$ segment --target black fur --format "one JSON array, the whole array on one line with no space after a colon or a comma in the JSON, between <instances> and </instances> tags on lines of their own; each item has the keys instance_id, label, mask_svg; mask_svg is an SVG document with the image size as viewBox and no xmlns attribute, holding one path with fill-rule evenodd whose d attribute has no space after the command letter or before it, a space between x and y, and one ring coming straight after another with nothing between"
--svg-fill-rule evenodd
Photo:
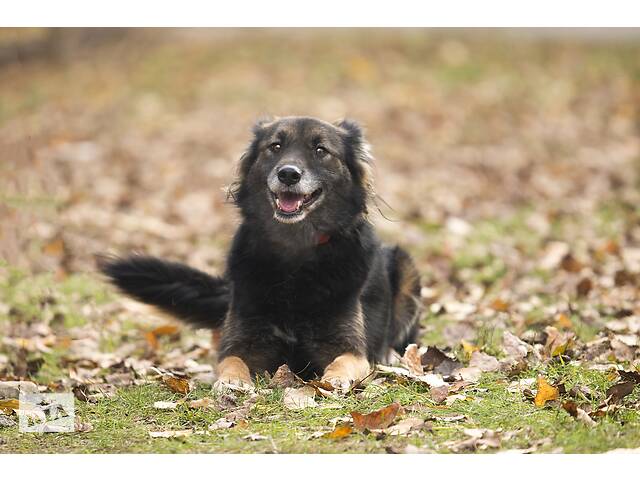
<instances>
[{"instance_id":1,"label":"black fur","mask_svg":"<svg viewBox=\"0 0 640 480\"><path fill-rule=\"evenodd\" d=\"M214 277L180 263L170 262L147 256L135 255L124 259L103 256L98 258L99 267L121 291L142 302L155 306L165 312L175 316L196 326L212 328L222 327L229 303L229 290L227 281L219 277Z\"/></svg>"},{"instance_id":2,"label":"black fur","mask_svg":"<svg viewBox=\"0 0 640 480\"><path fill-rule=\"evenodd\" d=\"M370 159L362 131L355 122L328 123L306 117L289 117L256 125L252 142L241 160L238 179L229 192L244 217L232 243L224 278L216 278L182 265L146 257L104 260L100 268L121 290L142 301L156 306L185 320L214 327L223 326L219 357L238 356L248 365L252 373L272 372L283 363L305 378L320 374L339 354L350 353L366 356L372 362L384 361L390 348L400 351L417 339L419 279L410 256L398 247L386 247L381 244L367 218L367 203L372 193L369 175ZM283 185L277 172L285 166L293 166L303 173L300 182L294 185Z\"/></svg>"}]
</instances>

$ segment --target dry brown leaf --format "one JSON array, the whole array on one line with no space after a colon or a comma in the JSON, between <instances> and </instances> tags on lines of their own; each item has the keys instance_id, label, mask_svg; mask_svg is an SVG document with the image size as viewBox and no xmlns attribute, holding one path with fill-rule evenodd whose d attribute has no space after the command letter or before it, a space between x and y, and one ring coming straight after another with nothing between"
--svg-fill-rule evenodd
<instances>
[{"instance_id":1,"label":"dry brown leaf","mask_svg":"<svg viewBox=\"0 0 640 480\"><path fill-rule=\"evenodd\" d=\"M555 318L555 326L560 329L571 329L573 328L573 324L571 320L568 316L563 313L558 313Z\"/></svg>"},{"instance_id":2,"label":"dry brown leaf","mask_svg":"<svg viewBox=\"0 0 640 480\"><path fill-rule=\"evenodd\" d=\"M464 367L455 371L454 374L464 381L473 383L478 382L482 375L482 371L477 367Z\"/></svg>"},{"instance_id":3,"label":"dry brown leaf","mask_svg":"<svg viewBox=\"0 0 640 480\"><path fill-rule=\"evenodd\" d=\"M444 402L447 397L449 393L449 386L444 385L439 387L431 387L430 391L430 395L432 399L435 403L440 403Z\"/></svg>"},{"instance_id":4,"label":"dry brown leaf","mask_svg":"<svg viewBox=\"0 0 640 480\"><path fill-rule=\"evenodd\" d=\"M411 374L418 375L423 375L423 368L419 351L417 344L411 344L406 347L405 352L402 358L402 362L409 370Z\"/></svg>"},{"instance_id":5,"label":"dry brown leaf","mask_svg":"<svg viewBox=\"0 0 640 480\"><path fill-rule=\"evenodd\" d=\"M62 238L59 237L48 243L43 247L43 252L47 255L57 257L62 257L65 252L65 244Z\"/></svg>"},{"instance_id":6,"label":"dry brown leaf","mask_svg":"<svg viewBox=\"0 0 640 480\"><path fill-rule=\"evenodd\" d=\"M502 345L507 357L515 360L519 360L525 358L530 350L532 350L532 347L510 332L506 330L503 333L503 338Z\"/></svg>"},{"instance_id":7,"label":"dry brown leaf","mask_svg":"<svg viewBox=\"0 0 640 480\"><path fill-rule=\"evenodd\" d=\"M1 411L6 414L10 414L19 409L19 400L15 399L0 399L0 411Z\"/></svg>"},{"instance_id":8,"label":"dry brown leaf","mask_svg":"<svg viewBox=\"0 0 640 480\"><path fill-rule=\"evenodd\" d=\"M624 381L626 382L621 382L612 386L607 390L606 395L609 403L618 403L623 398L631 393L636 385L636 383L632 381Z\"/></svg>"},{"instance_id":9,"label":"dry brown leaf","mask_svg":"<svg viewBox=\"0 0 640 480\"><path fill-rule=\"evenodd\" d=\"M287 365L283 363L277 370L272 377L269 383L269 387L274 388L283 388L293 387L299 383L296 377Z\"/></svg>"},{"instance_id":10,"label":"dry brown leaf","mask_svg":"<svg viewBox=\"0 0 640 480\"><path fill-rule=\"evenodd\" d=\"M159 347L158 337L165 336L169 336L177 334L181 330L177 325L167 324L158 327L150 331L145 332L145 338L152 349L155 350Z\"/></svg>"},{"instance_id":11,"label":"dry brown leaf","mask_svg":"<svg viewBox=\"0 0 640 480\"><path fill-rule=\"evenodd\" d=\"M195 400L190 401L187 405L191 408L212 408L216 406L216 403L214 399L210 397L203 397L203 398Z\"/></svg>"},{"instance_id":12,"label":"dry brown leaf","mask_svg":"<svg viewBox=\"0 0 640 480\"><path fill-rule=\"evenodd\" d=\"M314 388L310 386L305 386L300 388L286 388L284 393L283 402L285 407L289 409L296 410L318 406L314 398L316 393Z\"/></svg>"},{"instance_id":13,"label":"dry brown leaf","mask_svg":"<svg viewBox=\"0 0 640 480\"><path fill-rule=\"evenodd\" d=\"M384 429L384 433L392 436L396 436L405 435L412 431L418 430L424 426L425 422L424 420L419 418L413 417L409 417L400 421L396 424Z\"/></svg>"},{"instance_id":14,"label":"dry brown leaf","mask_svg":"<svg viewBox=\"0 0 640 480\"><path fill-rule=\"evenodd\" d=\"M560 332L557 328L550 326L545 327L545 332L547 335L547 341L546 339L545 349L549 356L553 357L563 355L572 344L575 334L572 332Z\"/></svg>"},{"instance_id":15,"label":"dry brown leaf","mask_svg":"<svg viewBox=\"0 0 640 480\"><path fill-rule=\"evenodd\" d=\"M431 346L427 348L427 350L421 357L421 362L424 368L428 370L433 370L434 373L443 375L444 376L449 376L458 368L462 367L462 364L458 361L453 359L437 348Z\"/></svg>"},{"instance_id":16,"label":"dry brown leaf","mask_svg":"<svg viewBox=\"0 0 640 480\"><path fill-rule=\"evenodd\" d=\"M334 439L340 439L344 438L348 436L352 433L352 427L343 423L342 425L337 425L334 430L323 435L325 438Z\"/></svg>"},{"instance_id":17,"label":"dry brown leaf","mask_svg":"<svg viewBox=\"0 0 640 480\"><path fill-rule=\"evenodd\" d=\"M501 438L499 433L492 430L484 429L464 429L463 432L471 438L465 439L467 440L446 442L445 445L455 452L459 452L481 450L485 450L489 448L499 448L501 443Z\"/></svg>"},{"instance_id":18,"label":"dry brown leaf","mask_svg":"<svg viewBox=\"0 0 640 480\"><path fill-rule=\"evenodd\" d=\"M400 403L394 402L386 407L368 414L362 414L356 411L351 412L355 428L360 431L369 430L383 429L389 426L397 416L401 408Z\"/></svg>"},{"instance_id":19,"label":"dry brown leaf","mask_svg":"<svg viewBox=\"0 0 640 480\"><path fill-rule=\"evenodd\" d=\"M78 433L86 433L90 432L94 430L94 428L92 424L88 422L83 422L80 418L76 417L74 421L74 431Z\"/></svg>"},{"instance_id":20,"label":"dry brown leaf","mask_svg":"<svg viewBox=\"0 0 640 480\"><path fill-rule=\"evenodd\" d=\"M491 301L490 308L498 312L508 312L510 307L509 303L499 298L495 298L492 302Z\"/></svg>"},{"instance_id":21,"label":"dry brown leaf","mask_svg":"<svg viewBox=\"0 0 640 480\"><path fill-rule=\"evenodd\" d=\"M534 400L534 404L538 407L543 407L549 401L558 399L559 395L559 389L549 384L543 376L538 376L537 383L538 389Z\"/></svg>"},{"instance_id":22,"label":"dry brown leaf","mask_svg":"<svg viewBox=\"0 0 640 480\"><path fill-rule=\"evenodd\" d=\"M188 394L191 388L188 378L182 378L169 375L164 375L162 378L163 383L169 387L173 391L184 395Z\"/></svg>"},{"instance_id":23,"label":"dry brown leaf","mask_svg":"<svg viewBox=\"0 0 640 480\"><path fill-rule=\"evenodd\" d=\"M593 287L593 283L591 279L587 277L585 277L580 280L576 286L576 292L578 296L582 297L586 297L592 289Z\"/></svg>"},{"instance_id":24,"label":"dry brown leaf","mask_svg":"<svg viewBox=\"0 0 640 480\"><path fill-rule=\"evenodd\" d=\"M570 253L568 254L564 256L560 264L561 268L571 273L577 273L581 271L585 266L580 262Z\"/></svg>"},{"instance_id":25,"label":"dry brown leaf","mask_svg":"<svg viewBox=\"0 0 640 480\"><path fill-rule=\"evenodd\" d=\"M497 371L499 368L499 364L498 360L494 357L485 353L478 351L474 351L471 356L469 367L475 367L479 369L483 372L488 372Z\"/></svg>"}]
</instances>

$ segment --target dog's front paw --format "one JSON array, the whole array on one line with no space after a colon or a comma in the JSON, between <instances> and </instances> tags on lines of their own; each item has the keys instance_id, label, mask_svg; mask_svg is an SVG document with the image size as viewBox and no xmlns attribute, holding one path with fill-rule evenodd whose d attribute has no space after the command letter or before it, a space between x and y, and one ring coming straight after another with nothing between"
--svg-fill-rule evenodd
<instances>
[{"instance_id":1,"label":"dog's front paw","mask_svg":"<svg viewBox=\"0 0 640 480\"><path fill-rule=\"evenodd\" d=\"M253 382L247 380L239 377L224 376L220 378L215 382L213 386L213 390L217 392L238 391L253 391L254 387Z\"/></svg>"},{"instance_id":2,"label":"dog's front paw","mask_svg":"<svg viewBox=\"0 0 640 480\"><path fill-rule=\"evenodd\" d=\"M234 390L251 391L254 389L249 369L243 360L238 357L232 356L223 359L218 366L218 379L213 387L215 391L223 391Z\"/></svg>"}]
</instances>

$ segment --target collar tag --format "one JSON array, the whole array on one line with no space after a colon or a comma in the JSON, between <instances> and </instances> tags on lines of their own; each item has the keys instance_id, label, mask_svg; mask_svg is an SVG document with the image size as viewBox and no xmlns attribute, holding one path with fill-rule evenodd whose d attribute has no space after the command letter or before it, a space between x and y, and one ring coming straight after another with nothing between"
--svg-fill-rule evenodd
<instances>
[{"instance_id":1,"label":"collar tag","mask_svg":"<svg viewBox=\"0 0 640 480\"><path fill-rule=\"evenodd\" d=\"M317 243L318 245L322 245L328 243L330 239L330 235L324 233L320 233L318 236Z\"/></svg>"}]
</instances>

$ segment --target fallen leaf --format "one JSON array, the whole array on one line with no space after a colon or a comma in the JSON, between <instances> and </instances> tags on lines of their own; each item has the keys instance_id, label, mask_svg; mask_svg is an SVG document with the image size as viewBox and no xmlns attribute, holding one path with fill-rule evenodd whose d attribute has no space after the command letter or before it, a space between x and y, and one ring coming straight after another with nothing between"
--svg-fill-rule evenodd
<instances>
[{"instance_id":1,"label":"fallen leaf","mask_svg":"<svg viewBox=\"0 0 640 480\"><path fill-rule=\"evenodd\" d=\"M82 422L77 416L74 421L74 431L78 433L86 433L90 432L94 430L94 428L92 424L88 422Z\"/></svg>"},{"instance_id":2,"label":"fallen leaf","mask_svg":"<svg viewBox=\"0 0 640 480\"><path fill-rule=\"evenodd\" d=\"M316 393L314 388L310 386L305 386L300 388L286 388L284 393L283 402L285 407L289 409L296 410L318 406L314 398Z\"/></svg>"},{"instance_id":3,"label":"fallen leaf","mask_svg":"<svg viewBox=\"0 0 640 480\"><path fill-rule=\"evenodd\" d=\"M174 335L179 332L179 327L175 325L168 324L156 328L150 331L145 332L144 336L152 350L158 350L159 344L158 337L163 336L169 336Z\"/></svg>"},{"instance_id":4,"label":"fallen leaf","mask_svg":"<svg viewBox=\"0 0 640 480\"><path fill-rule=\"evenodd\" d=\"M163 375L162 380L171 390L177 393L184 394L184 395L188 394L191 389L191 387L188 379L169 375Z\"/></svg>"},{"instance_id":5,"label":"fallen leaf","mask_svg":"<svg viewBox=\"0 0 640 480\"><path fill-rule=\"evenodd\" d=\"M534 400L534 404L538 407L544 407L547 401L556 400L559 396L559 389L549 384L543 376L538 376L537 383L538 389Z\"/></svg>"},{"instance_id":6,"label":"fallen leaf","mask_svg":"<svg viewBox=\"0 0 640 480\"><path fill-rule=\"evenodd\" d=\"M418 375L423 375L423 367L421 361L421 357L418 350L418 346L415 344L411 344L406 347L404 354L402 358L402 362L409 370L411 374Z\"/></svg>"},{"instance_id":7,"label":"fallen leaf","mask_svg":"<svg viewBox=\"0 0 640 480\"><path fill-rule=\"evenodd\" d=\"M445 385L438 387L431 387L430 391L430 395L433 401L438 404L444 402L447 397L449 393L449 386Z\"/></svg>"},{"instance_id":8,"label":"fallen leaf","mask_svg":"<svg viewBox=\"0 0 640 480\"><path fill-rule=\"evenodd\" d=\"M390 425L399 413L401 407L399 403L395 402L386 407L368 414L363 414L353 411L351 414L356 429L361 431L368 430L384 429Z\"/></svg>"},{"instance_id":9,"label":"fallen leaf","mask_svg":"<svg viewBox=\"0 0 640 480\"><path fill-rule=\"evenodd\" d=\"M567 253L562 259L560 265L562 269L571 273L577 273L581 271L584 267L582 263L575 259L575 258L571 253Z\"/></svg>"},{"instance_id":10,"label":"fallen leaf","mask_svg":"<svg viewBox=\"0 0 640 480\"><path fill-rule=\"evenodd\" d=\"M287 365L283 363L277 370L270 380L269 385L272 388L285 388L294 387L298 382L296 377Z\"/></svg>"},{"instance_id":11,"label":"fallen leaf","mask_svg":"<svg viewBox=\"0 0 640 480\"><path fill-rule=\"evenodd\" d=\"M334 430L323 435L325 438L334 439L339 439L344 438L348 436L352 433L352 427L348 425L345 424L341 425L337 425Z\"/></svg>"},{"instance_id":12,"label":"fallen leaf","mask_svg":"<svg viewBox=\"0 0 640 480\"><path fill-rule=\"evenodd\" d=\"M565 329L569 329L573 328L573 324L571 320L568 316L563 313L558 313L555 318L555 322L556 328Z\"/></svg>"},{"instance_id":13,"label":"fallen leaf","mask_svg":"<svg viewBox=\"0 0 640 480\"><path fill-rule=\"evenodd\" d=\"M155 401L153 405L154 408L160 410L172 410L176 408L177 407L177 403L176 402L164 401Z\"/></svg>"},{"instance_id":14,"label":"fallen leaf","mask_svg":"<svg viewBox=\"0 0 640 480\"><path fill-rule=\"evenodd\" d=\"M573 332L560 332L557 328L550 326L545 327L545 332L547 335L547 339L545 345L546 352L552 357L563 355L571 344L575 335Z\"/></svg>"},{"instance_id":15,"label":"fallen leaf","mask_svg":"<svg viewBox=\"0 0 640 480\"><path fill-rule=\"evenodd\" d=\"M419 418L413 417L409 417L402 420L396 424L384 429L384 433L393 436L405 435L412 431L418 430L424 426L425 421Z\"/></svg>"},{"instance_id":16,"label":"fallen leaf","mask_svg":"<svg viewBox=\"0 0 640 480\"><path fill-rule=\"evenodd\" d=\"M606 395L608 403L617 403L623 398L631 393L635 387L636 383L632 381L627 381L625 382L621 382L612 386L607 390Z\"/></svg>"},{"instance_id":17,"label":"fallen leaf","mask_svg":"<svg viewBox=\"0 0 640 480\"><path fill-rule=\"evenodd\" d=\"M553 241L548 244L539 263L539 267L544 270L552 270L558 267L563 259L569 252L569 245L563 242Z\"/></svg>"},{"instance_id":18,"label":"fallen leaf","mask_svg":"<svg viewBox=\"0 0 640 480\"><path fill-rule=\"evenodd\" d=\"M444 376L450 376L454 371L463 366L460 362L450 357L440 350L438 348L430 346L427 350L421 357L421 362L424 368L428 370L433 370L434 373L443 375Z\"/></svg>"},{"instance_id":19,"label":"fallen leaf","mask_svg":"<svg viewBox=\"0 0 640 480\"><path fill-rule=\"evenodd\" d=\"M619 370L618 373L622 379L633 382L636 384L640 384L640 372L636 371L629 371Z\"/></svg>"},{"instance_id":20,"label":"fallen leaf","mask_svg":"<svg viewBox=\"0 0 640 480\"><path fill-rule=\"evenodd\" d=\"M596 422L582 409L578 408L576 418L583 423L587 425L592 427L596 425Z\"/></svg>"},{"instance_id":21,"label":"fallen leaf","mask_svg":"<svg viewBox=\"0 0 640 480\"><path fill-rule=\"evenodd\" d=\"M215 421L213 424L209 425L208 430L212 431L216 430L227 429L233 427L236 423L227 419L223 417Z\"/></svg>"},{"instance_id":22,"label":"fallen leaf","mask_svg":"<svg viewBox=\"0 0 640 480\"><path fill-rule=\"evenodd\" d=\"M1 411L5 414L10 414L19 409L20 408L19 404L19 400L15 399L2 399L4 400L0 400L0 411Z\"/></svg>"},{"instance_id":23,"label":"fallen leaf","mask_svg":"<svg viewBox=\"0 0 640 480\"><path fill-rule=\"evenodd\" d=\"M187 405L191 408L212 408L216 403L214 399L210 397L203 397L203 398L195 400L190 401Z\"/></svg>"},{"instance_id":24,"label":"fallen leaf","mask_svg":"<svg viewBox=\"0 0 640 480\"><path fill-rule=\"evenodd\" d=\"M498 360L494 357L485 353L478 351L474 351L471 356L469 367L473 368L474 367L479 368L483 372L488 372L497 371L499 368L499 364Z\"/></svg>"},{"instance_id":25,"label":"fallen leaf","mask_svg":"<svg viewBox=\"0 0 640 480\"><path fill-rule=\"evenodd\" d=\"M489 448L499 448L501 443L500 435L496 431L485 429L464 429L463 432L471 438L460 441L452 441L444 443L453 451L457 452L481 450L485 450Z\"/></svg>"},{"instance_id":26,"label":"fallen leaf","mask_svg":"<svg viewBox=\"0 0 640 480\"><path fill-rule=\"evenodd\" d=\"M464 367L455 371L453 374L460 377L460 379L469 382L473 383L478 382L482 375L482 371L477 367Z\"/></svg>"},{"instance_id":27,"label":"fallen leaf","mask_svg":"<svg viewBox=\"0 0 640 480\"><path fill-rule=\"evenodd\" d=\"M457 401L464 401L468 399L469 398L465 395L461 394L456 394L449 396L445 399L445 403L447 406L451 406L453 404Z\"/></svg>"},{"instance_id":28,"label":"fallen leaf","mask_svg":"<svg viewBox=\"0 0 640 480\"><path fill-rule=\"evenodd\" d=\"M586 297L592 289L593 285L593 283L591 279L587 277L585 277L580 280L576 286L576 292L578 296L582 297Z\"/></svg>"},{"instance_id":29,"label":"fallen leaf","mask_svg":"<svg viewBox=\"0 0 640 480\"><path fill-rule=\"evenodd\" d=\"M490 308L498 312L508 312L509 310L509 303L499 298L495 298L492 302L491 301Z\"/></svg>"}]
</instances>

